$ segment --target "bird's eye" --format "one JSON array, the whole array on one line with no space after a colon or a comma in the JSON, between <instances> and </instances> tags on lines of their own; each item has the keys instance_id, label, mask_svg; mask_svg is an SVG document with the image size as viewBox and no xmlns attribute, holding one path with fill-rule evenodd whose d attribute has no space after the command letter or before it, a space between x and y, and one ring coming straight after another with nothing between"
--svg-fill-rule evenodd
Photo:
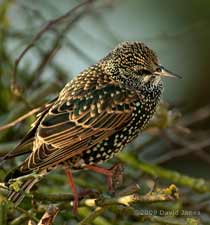
<instances>
[{"instance_id":1,"label":"bird's eye","mask_svg":"<svg viewBox=\"0 0 210 225\"><path fill-rule=\"evenodd\" d=\"M159 66L156 70L156 72L162 72L162 70Z\"/></svg>"},{"instance_id":2,"label":"bird's eye","mask_svg":"<svg viewBox=\"0 0 210 225\"><path fill-rule=\"evenodd\" d=\"M140 75L147 75L151 74L151 72L147 70L143 69L141 70L140 70L137 72L139 76Z\"/></svg>"}]
</instances>

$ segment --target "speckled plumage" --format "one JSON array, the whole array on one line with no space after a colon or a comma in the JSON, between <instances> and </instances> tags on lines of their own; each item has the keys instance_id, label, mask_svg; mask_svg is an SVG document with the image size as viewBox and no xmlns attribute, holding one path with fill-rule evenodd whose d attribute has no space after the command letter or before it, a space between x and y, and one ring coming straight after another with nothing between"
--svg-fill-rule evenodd
<instances>
[{"instance_id":1,"label":"speckled plumage","mask_svg":"<svg viewBox=\"0 0 210 225\"><path fill-rule=\"evenodd\" d=\"M81 72L75 79L66 84L56 100L47 105L34 124L32 129L21 144L21 146L28 142L27 137L33 140L33 150L26 160L14 171L7 176L6 181L10 179L36 171L38 173L49 171L64 162L68 162L71 168L76 169L81 169L88 164L97 164L111 158L115 154L123 149L127 144L133 140L148 122L151 117L154 113L162 92L162 84L160 79L161 67L159 66L157 58L153 51L140 42L124 42L118 46L104 58L94 65ZM18 196L13 192L9 197L14 201L20 201ZM24 189L30 189L32 185L25 185ZM18 149L16 156L20 150Z\"/></svg>"}]
</instances>

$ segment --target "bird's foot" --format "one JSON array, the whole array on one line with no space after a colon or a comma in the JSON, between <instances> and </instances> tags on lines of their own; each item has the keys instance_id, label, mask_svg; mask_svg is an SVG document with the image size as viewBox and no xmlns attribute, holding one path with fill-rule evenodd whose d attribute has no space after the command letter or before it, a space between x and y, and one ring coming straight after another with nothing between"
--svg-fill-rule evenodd
<instances>
[{"instance_id":1,"label":"bird's foot","mask_svg":"<svg viewBox=\"0 0 210 225\"><path fill-rule=\"evenodd\" d=\"M108 187L109 191L113 193L115 192L115 188L122 184L123 178L123 165L120 163L118 163L112 166L112 167L108 169L94 165L86 165L85 167L88 169L101 174L105 175L107 179Z\"/></svg>"},{"instance_id":2,"label":"bird's foot","mask_svg":"<svg viewBox=\"0 0 210 225\"><path fill-rule=\"evenodd\" d=\"M79 199L77 190L75 184L73 180L72 174L69 168L67 167L65 167L65 171L68 178L70 188L71 188L73 196L73 208L72 210L73 214L76 214L77 212Z\"/></svg>"},{"instance_id":3,"label":"bird's foot","mask_svg":"<svg viewBox=\"0 0 210 225\"><path fill-rule=\"evenodd\" d=\"M114 192L116 188L120 186L123 182L123 174L124 168L122 163L117 163L115 164L108 170L112 171L111 184L109 187L109 190L110 192Z\"/></svg>"},{"instance_id":4,"label":"bird's foot","mask_svg":"<svg viewBox=\"0 0 210 225\"><path fill-rule=\"evenodd\" d=\"M121 163L117 163L110 168L108 169L101 167L93 165L86 165L85 167L90 170L94 171L98 173L103 174L106 176L108 185L108 188L111 193L113 193L115 192L115 188L122 184L123 176L123 166ZM72 174L67 165L65 168L65 171L68 178L70 188L71 188L73 196L73 214L76 214L77 212L79 200L79 197L84 197L82 196L88 195L93 192L89 190L78 193L76 186L73 180Z\"/></svg>"}]
</instances>

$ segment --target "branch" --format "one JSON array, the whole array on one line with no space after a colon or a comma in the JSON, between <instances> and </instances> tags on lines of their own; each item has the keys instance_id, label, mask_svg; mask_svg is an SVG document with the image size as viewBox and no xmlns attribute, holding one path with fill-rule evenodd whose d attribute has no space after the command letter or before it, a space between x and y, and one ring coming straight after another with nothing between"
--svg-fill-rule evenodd
<instances>
[{"instance_id":1,"label":"branch","mask_svg":"<svg viewBox=\"0 0 210 225\"><path fill-rule=\"evenodd\" d=\"M82 220L78 225L86 225L91 224L95 218L102 214L105 210L114 205L122 205L126 206L130 208L129 205L132 203L137 203L135 202L142 203L150 203L166 201L177 200L178 198L178 191L175 185L172 185L167 188L163 189L159 189L153 192L149 192L148 194L142 196L142 195L135 194L119 197L112 198L94 199L87 199L82 200L80 204L82 205L83 204L87 206L97 206L95 210Z\"/></svg>"},{"instance_id":2,"label":"branch","mask_svg":"<svg viewBox=\"0 0 210 225\"><path fill-rule=\"evenodd\" d=\"M161 167L145 162L137 160L135 157L128 153L124 152L124 153L118 155L118 158L135 169L138 169L144 171L144 172L153 176L169 180L177 184L184 186L189 187L198 192L205 193L209 193L210 191L210 182L206 181L205 179L199 178L195 178L185 175L179 173L171 170L165 169Z\"/></svg>"},{"instance_id":3,"label":"branch","mask_svg":"<svg viewBox=\"0 0 210 225\"><path fill-rule=\"evenodd\" d=\"M32 210L26 211L28 210L22 209L24 208L17 207L16 209L24 215L25 215L31 220L35 222L36 222L40 221L33 215Z\"/></svg>"},{"instance_id":4,"label":"branch","mask_svg":"<svg viewBox=\"0 0 210 225\"><path fill-rule=\"evenodd\" d=\"M120 192L120 196L119 196L112 198L108 198L103 197L95 198L84 199L79 202L80 206L86 206L93 207L111 205L123 205L128 206L132 203L139 202L148 202L146 203L153 202L158 202L175 200L179 198L178 190L177 189L175 185L171 185L167 188L163 189L158 189L154 191L147 193L146 195L130 194L122 196L122 192ZM24 193L27 197L42 201L59 202L64 201L69 202L70 200L72 205L73 204L72 199L73 201L73 197L72 194L64 193L54 194L50 194L46 195L38 192L32 194ZM27 179L36 177L41 179L42 175L31 174L20 178L14 179L12 180L12 184L11 184L16 191L18 191L18 187L15 186L17 186L25 180ZM138 188L134 188L133 184L128 191L126 187L125 193L137 191L139 190ZM8 189L2 182L1 187L3 189Z\"/></svg>"},{"instance_id":5,"label":"branch","mask_svg":"<svg viewBox=\"0 0 210 225\"><path fill-rule=\"evenodd\" d=\"M18 225L25 224L26 220L27 222L28 216L24 214L19 215L21 216L15 218L15 219L10 222L10 225Z\"/></svg>"},{"instance_id":6,"label":"branch","mask_svg":"<svg viewBox=\"0 0 210 225\"><path fill-rule=\"evenodd\" d=\"M144 195L134 194L122 196L121 197L94 199L88 199L81 201L81 205L82 204L89 206L100 206L115 205L119 205L130 206L130 204L138 202L139 203L146 203L168 201L177 200L179 196L178 191L175 185L172 185L165 189L160 189L153 192L149 192L148 194Z\"/></svg>"},{"instance_id":7,"label":"branch","mask_svg":"<svg viewBox=\"0 0 210 225\"><path fill-rule=\"evenodd\" d=\"M18 141L10 141L12 142L8 142L2 143L0 145L0 159L3 155L4 157L10 150L11 152L11 148L12 150L18 143Z\"/></svg>"},{"instance_id":8,"label":"branch","mask_svg":"<svg viewBox=\"0 0 210 225\"><path fill-rule=\"evenodd\" d=\"M167 153L166 153L153 161L151 161L157 164L160 164L167 161L171 160L171 159L180 157L186 155L190 153L195 152L197 153L203 151L201 150L209 146L210 146L210 139L199 140L199 141L193 143L187 142L189 141L181 140L179 138L179 142L176 142L185 146L186 147L176 149L171 151ZM206 157L208 160L207 156Z\"/></svg>"},{"instance_id":9,"label":"branch","mask_svg":"<svg viewBox=\"0 0 210 225\"><path fill-rule=\"evenodd\" d=\"M28 100L32 106L33 105L38 106L38 105L43 103L44 98L47 96L49 96L49 94L54 93L60 89L60 87L58 83L54 81L55 82L49 83L47 84L35 91L29 96ZM6 122L4 123L8 123L15 119L19 116L20 116L28 110L28 107L24 104L17 103L19 104L13 106L14 110L10 112L9 116L5 119Z\"/></svg>"},{"instance_id":10,"label":"branch","mask_svg":"<svg viewBox=\"0 0 210 225\"><path fill-rule=\"evenodd\" d=\"M28 211L23 209L19 207L15 208L22 214L10 222L10 225L18 225L25 224L25 222L29 219L31 220L28 220L32 222L28 224L34 224L34 222L38 222L39 220L33 215L32 210L30 210Z\"/></svg>"},{"instance_id":11,"label":"branch","mask_svg":"<svg viewBox=\"0 0 210 225\"><path fill-rule=\"evenodd\" d=\"M81 206L96 207L95 211L86 217L79 225L90 224L89 222L93 220L100 214L104 212L104 211L112 206L117 205L115 206L122 205L128 207L130 207L131 204L136 203L151 203L160 202L173 201L178 199L179 197L178 191L175 185L170 185L169 187L162 189L157 189L154 191L147 193L146 195L132 194L127 195L123 196L119 196L112 198L108 197L104 197L84 199L79 202L79 206ZM59 204L57 205L60 210L64 207L65 209L66 208L66 204L69 205L69 201L72 206L73 202L72 195L68 194L61 194L51 195L37 194L31 195L33 194L27 194L27 196L37 200L57 201ZM138 188L134 188L134 186L131 186L131 190L132 192L135 190L139 190ZM62 203L60 202L62 201L66 201L66 203ZM128 191L126 188L126 192ZM30 217L31 219L31 214Z\"/></svg>"},{"instance_id":12,"label":"branch","mask_svg":"<svg viewBox=\"0 0 210 225\"><path fill-rule=\"evenodd\" d=\"M195 123L197 123L204 120L209 118L210 114L210 105L207 105L195 111L187 114L188 115L185 115L181 118L180 119L178 123L182 125L183 126L189 126Z\"/></svg>"},{"instance_id":13,"label":"branch","mask_svg":"<svg viewBox=\"0 0 210 225\"><path fill-rule=\"evenodd\" d=\"M43 193L37 192L30 194L27 193L26 195L27 197L35 199L39 201L46 202L56 203L63 202L70 202L74 199L72 194L71 193L67 193L51 194L47 194L47 195ZM122 190L123 191L118 192L118 196L129 195L135 193L140 189L138 185L136 183L135 185L131 185ZM0 188L4 189L8 189L5 185L0 183ZM91 196L92 195L98 196L100 194L91 192Z\"/></svg>"},{"instance_id":14,"label":"branch","mask_svg":"<svg viewBox=\"0 0 210 225\"><path fill-rule=\"evenodd\" d=\"M98 207L86 217L79 223L77 224L80 225L88 225L90 224L98 217L108 208L109 208L109 206L106 206L102 207Z\"/></svg>"},{"instance_id":15,"label":"branch","mask_svg":"<svg viewBox=\"0 0 210 225\"><path fill-rule=\"evenodd\" d=\"M74 18L71 19L63 29L59 32L58 33L55 29L54 31L56 35L56 37L52 44L52 45L51 49L47 52L43 54L43 58L38 67L33 73L35 78L37 79L33 79L32 84L33 84L35 80L36 83L39 79L44 69L52 59L57 52L61 45L61 41L62 43L63 39L66 39L66 33L72 28L75 23L85 15L86 11L81 11L81 12L76 14Z\"/></svg>"},{"instance_id":16,"label":"branch","mask_svg":"<svg viewBox=\"0 0 210 225\"><path fill-rule=\"evenodd\" d=\"M39 180L44 176L45 176L44 172L43 174L41 173L39 174L34 172L34 173L29 174L19 177L12 179L11 178L8 182L9 186L9 189L13 190L17 192L20 192L20 188L24 181L29 179L31 178Z\"/></svg>"},{"instance_id":17,"label":"branch","mask_svg":"<svg viewBox=\"0 0 210 225\"><path fill-rule=\"evenodd\" d=\"M172 201L178 199L179 197L178 191L175 185L171 185L167 188L163 189L158 189L147 194L146 195L130 194L122 196L118 196L113 198L103 197L96 198L82 199L79 204L81 206L85 206L94 207L112 205L123 205L128 206L133 203L139 202L144 203L158 202L167 201ZM44 201L59 202L64 201L68 202L71 201L71 205L72 204L74 203L72 202L73 198L72 194L65 193L55 194L50 194L46 195L41 193L36 193L32 194L26 194L26 196L39 200ZM136 189L135 191L139 190L140 189Z\"/></svg>"},{"instance_id":18,"label":"branch","mask_svg":"<svg viewBox=\"0 0 210 225\"><path fill-rule=\"evenodd\" d=\"M38 108L35 108L30 111L22 116L21 116L13 121L7 124L0 126L0 131L2 131L16 125L16 124L21 122L30 116L35 114L36 113L40 111L41 107L36 107Z\"/></svg>"},{"instance_id":19,"label":"branch","mask_svg":"<svg viewBox=\"0 0 210 225\"><path fill-rule=\"evenodd\" d=\"M64 21L70 17L76 11L80 8L85 5L87 5L93 2L93 0L86 0L84 1L68 11L68 12L61 16L56 18L56 19L51 20L35 35L31 41L21 53L15 61L11 86L11 88L15 95L19 96L20 94L20 88L18 87L16 79L17 75L17 69L19 64L21 60L24 56L35 44L42 36L45 32L52 28L56 25Z\"/></svg>"}]
</instances>

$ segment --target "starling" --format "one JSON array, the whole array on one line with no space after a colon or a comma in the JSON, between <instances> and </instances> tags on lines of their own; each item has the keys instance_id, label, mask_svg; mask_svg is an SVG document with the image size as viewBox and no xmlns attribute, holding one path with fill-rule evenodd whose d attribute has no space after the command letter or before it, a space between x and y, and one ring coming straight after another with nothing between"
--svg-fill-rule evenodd
<instances>
[{"instance_id":1,"label":"starling","mask_svg":"<svg viewBox=\"0 0 210 225\"><path fill-rule=\"evenodd\" d=\"M78 201L78 195L69 168L74 170L85 169L93 170L106 175L110 178L113 175L112 170L108 170L96 165L111 158L133 140L144 127L152 116L160 99L163 88L161 80L161 76L178 76L173 74L160 65L157 57L153 51L142 43L126 41L120 44L112 50L109 54L94 65L89 67L68 83L63 88L56 99L43 107L43 111L37 116L37 119L29 132L15 150L10 153L5 159L17 156L27 152L22 150L25 145L31 142L33 143L33 147L25 161L6 176L5 182L8 186L11 180L33 173L45 175L60 165L64 166L74 195L74 211L77 207ZM16 207L24 197L24 192L28 192L39 179L34 176L29 178L20 185L20 190L11 190L9 194L8 199L14 202Z\"/></svg>"}]
</instances>

